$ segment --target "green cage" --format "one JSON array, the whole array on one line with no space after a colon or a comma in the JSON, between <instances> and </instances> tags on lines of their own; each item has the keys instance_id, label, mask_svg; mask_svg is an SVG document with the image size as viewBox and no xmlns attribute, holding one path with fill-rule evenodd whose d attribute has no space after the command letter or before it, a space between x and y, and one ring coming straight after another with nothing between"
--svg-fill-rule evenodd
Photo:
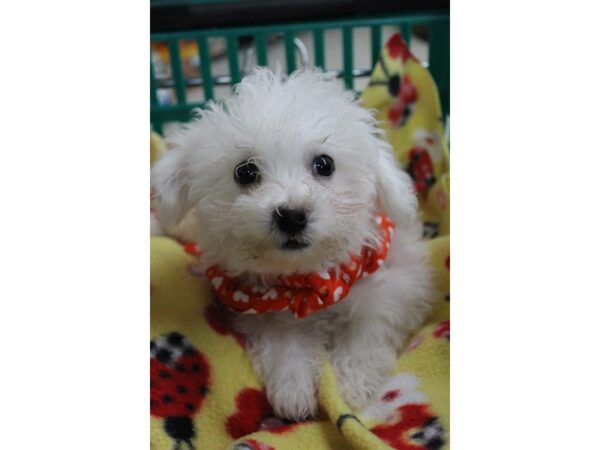
<instances>
[{"instance_id":1,"label":"green cage","mask_svg":"<svg viewBox=\"0 0 600 450\"><path fill-rule=\"evenodd\" d=\"M288 74L298 68L295 39L300 33L312 33L314 61L309 62L327 71L325 36L327 30L342 30L342 70L328 70L343 81L347 89L355 89L355 78L368 77L378 58L382 45L382 27L396 26L410 44L412 27L418 26L427 31L429 52L428 67L438 86L444 115L448 115L450 110L449 85L450 81L449 68L449 11L441 12L407 13L374 17L278 24L259 26L203 29L199 30L151 33L151 45L161 44L168 52L169 75L158 77L151 57L151 126L156 131L162 134L164 125L169 122L184 122L190 119L192 110L203 106L207 101L215 99L215 86L233 86L241 80L243 72L239 58L240 42L252 42L257 65L268 65L268 37L275 35L283 39L286 60L281 63ZM353 55L353 32L354 28L369 28L371 55L370 67L355 67ZM224 50L228 61L229 73L214 73L209 48L209 39L222 38L226 44ZM184 42L193 42L197 48L199 69L198 76L186 76L182 62L182 46ZM172 102L160 102L157 94L159 89L168 89L175 93ZM193 87L202 89L203 101L193 101L188 98L188 90Z\"/></svg>"}]
</instances>

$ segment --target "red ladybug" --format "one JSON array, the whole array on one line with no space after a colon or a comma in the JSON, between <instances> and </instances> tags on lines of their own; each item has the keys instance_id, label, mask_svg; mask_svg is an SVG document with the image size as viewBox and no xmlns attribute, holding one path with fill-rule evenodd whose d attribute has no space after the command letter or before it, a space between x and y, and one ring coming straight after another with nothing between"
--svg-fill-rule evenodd
<instances>
[{"instance_id":1,"label":"red ladybug","mask_svg":"<svg viewBox=\"0 0 600 450\"><path fill-rule=\"evenodd\" d=\"M210 381L209 366L205 357L199 351L192 347L188 340L181 334L176 331L160 336L151 341L151 357L150 361L151 377L151 415L164 419L164 431L175 440L174 450L179 450L184 442L191 450L195 449L191 441L197 436L192 418L200 409L207 394Z\"/></svg>"},{"instance_id":2,"label":"red ladybug","mask_svg":"<svg viewBox=\"0 0 600 450\"><path fill-rule=\"evenodd\" d=\"M435 184L436 178L435 179L433 164L430 156L427 150L421 147L414 147L409 152L409 163L407 169L407 171L413 180L416 192L421 195L426 195L430 187Z\"/></svg>"},{"instance_id":3,"label":"red ladybug","mask_svg":"<svg viewBox=\"0 0 600 450\"><path fill-rule=\"evenodd\" d=\"M390 95L394 99L394 103L387 110L388 118L393 126L398 127L404 125L414 110L414 105L418 98L418 93L409 75L391 74L386 65L384 58L380 57L378 61L381 68L385 76L385 80L373 80L368 84L371 86L379 85L386 86ZM401 59L404 64L410 59L414 59L408 47L400 34L394 34L386 44L390 58L395 59Z\"/></svg>"},{"instance_id":4,"label":"red ladybug","mask_svg":"<svg viewBox=\"0 0 600 450\"><path fill-rule=\"evenodd\" d=\"M409 76L390 75L385 67L382 67L388 78L388 89L390 93L397 101L388 109L388 118L393 125L398 127L404 125L412 113L414 108L414 104L417 100L417 91ZM401 34L397 33L390 38L386 45L389 56L393 59L401 59L403 64L413 57L408 47ZM381 60L382 66L386 64Z\"/></svg>"},{"instance_id":5,"label":"red ladybug","mask_svg":"<svg viewBox=\"0 0 600 450\"><path fill-rule=\"evenodd\" d=\"M414 108L414 105L418 98L416 89L408 75L404 75L401 79L397 74L389 78L388 87L390 93L396 100L394 104L392 104L388 110L388 118L393 126L399 127L404 125L413 112Z\"/></svg>"}]
</instances>

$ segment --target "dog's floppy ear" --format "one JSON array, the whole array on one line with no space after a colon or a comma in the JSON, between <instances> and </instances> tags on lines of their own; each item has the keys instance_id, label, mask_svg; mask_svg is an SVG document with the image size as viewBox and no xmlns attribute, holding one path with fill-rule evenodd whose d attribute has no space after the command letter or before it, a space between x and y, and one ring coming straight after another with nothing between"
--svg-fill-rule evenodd
<instances>
[{"instance_id":1,"label":"dog's floppy ear","mask_svg":"<svg viewBox=\"0 0 600 450\"><path fill-rule=\"evenodd\" d=\"M154 195L154 204L158 210L159 216L162 222L169 227L177 225L191 208L192 204L190 196L189 175L189 170L185 152L178 147L168 151L160 160L156 162L151 172L151 184Z\"/></svg>"},{"instance_id":2,"label":"dog's floppy ear","mask_svg":"<svg viewBox=\"0 0 600 450\"><path fill-rule=\"evenodd\" d=\"M411 226L417 219L417 211L418 203L413 184L409 175L401 169L389 145L380 141L377 169L377 191L379 207L399 226Z\"/></svg>"}]
</instances>

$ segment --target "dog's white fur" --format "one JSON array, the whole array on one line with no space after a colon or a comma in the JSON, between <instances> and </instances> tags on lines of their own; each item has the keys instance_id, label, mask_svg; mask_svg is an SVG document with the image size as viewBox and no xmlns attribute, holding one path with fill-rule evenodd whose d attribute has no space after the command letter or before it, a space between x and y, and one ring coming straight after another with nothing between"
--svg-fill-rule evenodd
<instances>
[{"instance_id":1,"label":"dog's white fur","mask_svg":"<svg viewBox=\"0 0 600 450\"><path fill-rule=\"evenodd\" d=\"M360 107L350 94L316 70L298 71L287 78L266 69L258 69L237 86L234 96L222 105L212 103L171 142L173 148L154 166L152 180L162 221L170 228L179 223L191 210L193 225L185 227L203 250L202 263L207 266L218 264L245 282L267 284L275 275L328 270L346 262L350 252L359 252L362 245L375 245L378 232L372 216L378 209L387 213L397 226L387 260L380 270L356 283L344 301L300 320L287 311L258 315L236 314L236 327L248 337L250 358L266 386L267 395L278 415L299 420L317 413L316 390L322 358L329 358L337 375L343 397L355 409L365 405L395 365L397 354L408 335L420 325L431 308L430 275L417 212L417 202L409 176L398 168L389 144L384 141L371 112ZM272 211L282 205L309 210L306 235L312 244L307 248L293 251L280 249L284 239L272 226ZM241 188L234 180L234 167L251 158L261 171L261 182L252 188ZM318 177L312 173L312 159L324 153L333 158L336 170L330 178Z\"/></svg>"}]
</instances>

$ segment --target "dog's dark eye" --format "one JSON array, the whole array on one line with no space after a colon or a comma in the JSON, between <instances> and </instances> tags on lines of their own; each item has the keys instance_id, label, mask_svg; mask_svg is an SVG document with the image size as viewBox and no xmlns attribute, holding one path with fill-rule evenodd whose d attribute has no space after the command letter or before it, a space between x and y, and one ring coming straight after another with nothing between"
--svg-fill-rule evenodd
<instances>
[{"instance_id":1,"label":"dog's dark eye","mask_svg":"<svg viewBox=\"0 0 600 450\"><path fill-rule=\"evenodd\" d=\"M235 168L234 173L234 178L237 183L241 185L246 185L254 183L258 180L259 176L259 170L257 166L251 162L247 161L240 164Z\"/></svg>"},{"instance_id":2,"label":"dog's dark eye","mask_svg":"<svg viewBox=\"0 0 600 450\"><path fill-rule=\"evenodd\" d=\"M320 155L313 160L313 166L315 173L321 176L327 177L331 176L335 169L334 161L330 156L326 155Z\"/></svg>"}]
</instances>

